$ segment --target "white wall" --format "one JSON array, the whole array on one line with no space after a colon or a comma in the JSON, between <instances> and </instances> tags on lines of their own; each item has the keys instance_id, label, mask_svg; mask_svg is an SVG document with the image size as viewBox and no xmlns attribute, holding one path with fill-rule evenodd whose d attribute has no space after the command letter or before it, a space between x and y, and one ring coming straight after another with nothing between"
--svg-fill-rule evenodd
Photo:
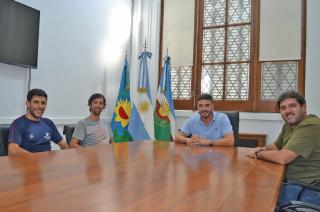
<instances>
[{"instance_id":1,"label":"white wall","mask_svg":"<svg viewBox=\"0 0 320 212\"><path fill-rule=\"evenodd\" d=\"M306 87L305 85L306 93L306 97L308 112L320 115L320 97L319 93L320 87L320 39L319 41L320 35L320 26L319 22L320 18L319 10L320 6L320 0L307 0L307 14L308 12L307 19L307 29L306 56L307 54L306 63L306 68L307 72L306 77Z\"/></svg>"},{"instance_id":2,"label":"white wall","mask_svg":"<svg viewBox=\"0 0 320 212\"><path fill-rule=\"evenodd\" d=\"M87 100L92 93L99 92L106 94L108 103L106 113L109 117L113 108L119 85L123 63L126 50L130 51L131 7L131 0L97 0L93 1L87 0L56 0L52 1L34 0L20 0L20 2L40 10L40 29L39 40L38 69L32 71L32 79L31 88L43 88L48 94L48 106L44 115L53 119L57 124L72 123L88 114ZM24 104L26 91L27 69L8 65L0 64L0 97L2 101L0 112L0 123L9 123L15 118L25 112Z\"/></svg>"}]
</instances>

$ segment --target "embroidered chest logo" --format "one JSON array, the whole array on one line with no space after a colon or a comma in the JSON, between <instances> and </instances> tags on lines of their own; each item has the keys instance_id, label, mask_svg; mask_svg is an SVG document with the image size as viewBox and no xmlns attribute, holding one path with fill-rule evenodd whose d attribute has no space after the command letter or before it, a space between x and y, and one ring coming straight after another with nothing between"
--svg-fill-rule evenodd
<instances>
[{"instance_id":1,"label":"embroidered chest logo","mask_svg":"<svg viewBox=\"0 0 320 212\"><path fill-rule=\"evenodd\" d=\"M34 135L33 134L29 134L29 138L32 139L34 138Z\"/></svg>"},{"instance_id":2,"label":"embroidered chest logo","mask_svg":"<svg viewBox=\"0 0 320 212\"><path fill-rule=\"evenodd\" d=\"M50 133L46 132L44 138L44 139L48 140L51 139Z\"/></svg>"}]
</instances>

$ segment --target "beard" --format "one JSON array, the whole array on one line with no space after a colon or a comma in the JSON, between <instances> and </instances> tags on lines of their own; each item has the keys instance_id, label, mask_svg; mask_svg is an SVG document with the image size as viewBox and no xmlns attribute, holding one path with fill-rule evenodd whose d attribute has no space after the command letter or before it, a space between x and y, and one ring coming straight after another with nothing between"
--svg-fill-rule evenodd
<instances>
[{"instance_id":1,"label":"beard","mask_svg":"<svg viewBox=\"0 0 320 212\"><path fill-rule=\"evenodd\" d=\"M44 112L45 111L40 110L34 111L36 110L29 110L29 114L34 118L38 119L41 118Z\"/></svg>"},{"instance_id":2,"label":"beard","mask_svg":"<svg viewBox=\"0 0 320 212\"><path fill-rule=\"evenodd\" d=\"M213 111L200 111L199 113L202 118L209 118L211 116L212 112Z\"/></svg>"},{"instance_id":3,"label":"beard","mask_svg":"<svg viewBox=\"0 0 320 212\"><path fill-rule=\"evenodd\" d=\"M98 116L99 115L102 113L103 109L97 108L93 108L91 111L91 113Z\"/></svg>"},{"instance_id":4,"label":"beard","mask_svg":"<svg viewBox=\"0 0 320 212\"><path fill-rule=\"evenodd\" d=\"M287 123L291 126L293 126L297 125L304 119L304 115L303 114L299 114L298 112L298 114L294 113L290 113L286 114L283 116L282 117L285 121Z\"/></svg>"}]
</instances>

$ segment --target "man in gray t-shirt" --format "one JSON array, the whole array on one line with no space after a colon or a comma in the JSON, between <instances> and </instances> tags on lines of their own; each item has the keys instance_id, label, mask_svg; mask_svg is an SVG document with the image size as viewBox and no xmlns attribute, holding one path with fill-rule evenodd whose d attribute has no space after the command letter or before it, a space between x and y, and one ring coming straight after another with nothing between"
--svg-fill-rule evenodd
<instances>
[{"instance_id":1,"label":"man in gray t-shirt","mask_svg":"<svg viewBox=\"0 0 320 212\"><path fill-rule=\"evenodd\" d=\"M101 118L100 117L101 112L104 110L106 103L105 97L102 94L96 93L89 98L88 103L90 113L89 117L79 121L76 126L70 143L70 147L89 146L93 146L102 143L110 143L111 141L110 131L106 120Z\"/></svg>"}]
</instances>

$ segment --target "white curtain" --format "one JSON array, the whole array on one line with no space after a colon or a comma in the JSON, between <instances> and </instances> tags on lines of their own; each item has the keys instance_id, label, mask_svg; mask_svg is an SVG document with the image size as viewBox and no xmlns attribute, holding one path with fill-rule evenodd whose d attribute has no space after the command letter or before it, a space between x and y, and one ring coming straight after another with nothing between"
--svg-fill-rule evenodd
<instances>
[{"instance_id":1,"label":"white curtain","mask_svg":"<svg viewBox=\"0 0 320 212\"><path fill-rule=\"evenodd\" d=\"M287 60L297 60L301 59L301 0L261 0L260 29L260 61Z\"/></svg>"},{"instance_id":2,"label":"white curtain","mask_svg":"<svg viewBox=\"0 0 320 212\"><path fill-rule=\"evenodd\" d=\"M152 103L155 104L155 100L158 83L158 73L159 69L158 65L159 57L160 27L160 0L133 0L133 18L132 22L131 45L131 51L129 63L130 67L130 80L131 98L133 102L136 99L139 63L138 58L139 54L144 50L144 45L146 42L147 50L152 53L152 57L149 64L149 76L150 90L152 98Z\"/></svg>"}]
</instances>

